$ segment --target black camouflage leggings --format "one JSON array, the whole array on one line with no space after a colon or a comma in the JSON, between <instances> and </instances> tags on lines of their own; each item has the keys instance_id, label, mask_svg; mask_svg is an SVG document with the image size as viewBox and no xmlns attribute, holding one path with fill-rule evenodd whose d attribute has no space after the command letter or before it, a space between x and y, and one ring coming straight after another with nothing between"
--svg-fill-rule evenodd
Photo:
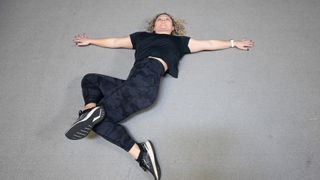
<instances>
[{"instance_id":1,"label":"black camouflage leggings","mask_svg":"<svg viewBox=\"0 0 320 180\"><path fill-rule=\"evenodd\" d=\"M92 103L97 103L98 106L102 106L106 111L106 115L103 121L94 127L93 130L99 135L127 151L129 151L135 142L129 135L126 129L121 125L119 123L130 115L151 105L156 99L161 78L164 74L164 69L162 64L157 60L149 58L147 58L140 60L136 60L132 69L131 70L127 80L123 80L108 76L99 74L88 74L83 77L81 84L85 104Z\"/></svg>"}]
</instances>

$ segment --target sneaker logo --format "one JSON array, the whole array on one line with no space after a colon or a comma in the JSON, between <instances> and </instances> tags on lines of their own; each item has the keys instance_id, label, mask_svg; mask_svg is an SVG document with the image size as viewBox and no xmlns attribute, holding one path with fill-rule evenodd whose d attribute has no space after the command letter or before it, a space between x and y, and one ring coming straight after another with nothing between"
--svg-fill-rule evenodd
<instances>
[{"instance_id":1,"label":"sneaker logo","mask_svg":"<svg viewBox=\"0 0 320 180\"><path fill-rule=\"evenodd\" d=\"M92 122L94 122L98 120L99 120L99 119L101 116L102 111L100 109L100 112L98 116L94 118Z\"/></svg>"}]
</instances>

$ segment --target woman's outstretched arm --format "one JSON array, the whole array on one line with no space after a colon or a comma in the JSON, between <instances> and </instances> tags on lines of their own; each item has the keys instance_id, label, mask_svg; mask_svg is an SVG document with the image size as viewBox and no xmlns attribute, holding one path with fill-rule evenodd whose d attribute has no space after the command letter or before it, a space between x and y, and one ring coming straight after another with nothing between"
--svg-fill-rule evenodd
<instances>
[{"instance_id":1,"label":"woman's outstretched arm","mask_svg":"<svg viewBox=\"0 0 320 180\"><path fill-rule=\"evenodd\" d=\"M203 51L208 51L221 50L229 48L231 48L231 44L232 45L230 40L196 40L192 38L191 38L189 42L188 46L192 54L193 53ZM249 49L253 47L254 43L252 40L242 39L240 40L234 40L234 47L239 49L248 51Z\"/></svg>"},{"instance_id":2,"label":"woman's outstretched arm","mask_svg":"<svg viewBox=\"0 0 320 180\"><path fill-rule=\"evenodd\" d=\"M103 38L95 39L89 38L84 34L79 34L74 37L73 41L79 48L79 46L83 46L94 45L106 48L123 48L132 49L132 43L130 37L116 38Z\"/></svg>"}]
</instances>

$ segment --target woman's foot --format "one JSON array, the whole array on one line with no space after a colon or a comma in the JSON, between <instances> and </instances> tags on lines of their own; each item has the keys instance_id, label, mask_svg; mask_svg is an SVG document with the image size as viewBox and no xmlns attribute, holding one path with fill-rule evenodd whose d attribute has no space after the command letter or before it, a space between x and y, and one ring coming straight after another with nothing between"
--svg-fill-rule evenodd
<instances>
[{"instance_id":1,"label":"woman's foot","mask_svg":"<svg viewBox=\"0 0 320 180\"><path fill-rule=\"evenodd\" d=\"M138 147L139 145L141 151L137 160L139 163L141 167L145 171L147 170L154 176L155 180L159 180L161 176L161 172L160 167L157 160L154 148L151 142L148 139L148 141L141 143L138 144Z\"/></svg>"},{"instance_id":2,"label":"woman's foot","mask_svg":"<svg viewBox=\"0 0 320 180\"><path fill-rule=\"evenodd\" d=\"M105 113L104 109L100 106L96 107L95 107L82 111L80 110L79 112L79 116L77 120L72 126L65 134L65 135L68 139L75 140L81 139L87 136L93 127L104 119Z\"/></svg>"}]
</instances>

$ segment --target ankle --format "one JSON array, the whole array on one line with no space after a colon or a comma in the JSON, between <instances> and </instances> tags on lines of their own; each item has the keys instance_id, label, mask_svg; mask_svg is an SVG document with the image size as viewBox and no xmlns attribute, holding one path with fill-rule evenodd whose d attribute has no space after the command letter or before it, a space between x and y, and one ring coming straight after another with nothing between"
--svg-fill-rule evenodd
<instances>
[{"instance_id":1,"label":"ankle","mask_svg":"<svg viewBox=\"0 0 320 180\"><path fill-rule=\"evenodd\" d=\"M96 107L96 103L89 103L84 106L84 110L94 108Z\"/></svg>"},{"instance_id":2,"label":"ankle","mask_svg":"<svg viewBox=\"0 0 320 180\"><path fill-rule=\"evenodd\" d=\"M138 160L139 156L141 151L138 145L138 144L135 143L129 151L129 154L136 160Z\"/></svg>"}]
</instances>

